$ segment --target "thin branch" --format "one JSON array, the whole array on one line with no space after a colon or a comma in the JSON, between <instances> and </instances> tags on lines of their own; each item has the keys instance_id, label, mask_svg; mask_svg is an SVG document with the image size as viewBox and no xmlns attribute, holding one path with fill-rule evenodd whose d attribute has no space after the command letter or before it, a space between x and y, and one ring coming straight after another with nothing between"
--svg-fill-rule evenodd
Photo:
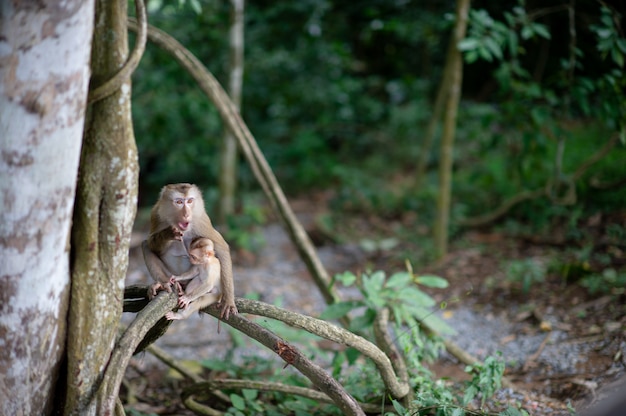
<instances>
[{"instance_id":1,"label":"thin branch","mask_svg":"<svg viewBox=\"0 0 626 416\"><path fill-rule=\"evenodd\" d=\"M147 38L147 15L144 0L135 0L136 13L138 18L137 29L138 35L132 52L122 68L111 78L103 84L90 90L88 97L88 104L92 104L116 92L130 77L137 67L145 50Z\"/></svg>"},{"instance_id":2,"label":"thin branch","mask_svg":"<svg viewBox=\"0 0 626 416\"><path fill-rule=\"evenodd\" d=\"M332 403L328 396L318 390L268 381L238 380L240 379L216 379L194 384L184 389L181 395L185 404L195 396L200 396L205 394L207 390L228 389L253 389L261 391L266 391L279 392L303 397L325 403ZM364 411L370 413L378 413L382 410L380 405L368 403L358 403Z\"/></svg>"},{"instance_id":3,"label":"thin branch","mask_svg":"<svg viewBox=\"0 0 626 416\"><path fill-rule=\"evenodd\" d=\"M151 345L145 349L149 352L162 362L171 368L172 368L178 372L186 378L196 383L199 383L203 381L202 377L190 371L183 365L165 351L155 345Z\"/></svg>"}]
</instances>

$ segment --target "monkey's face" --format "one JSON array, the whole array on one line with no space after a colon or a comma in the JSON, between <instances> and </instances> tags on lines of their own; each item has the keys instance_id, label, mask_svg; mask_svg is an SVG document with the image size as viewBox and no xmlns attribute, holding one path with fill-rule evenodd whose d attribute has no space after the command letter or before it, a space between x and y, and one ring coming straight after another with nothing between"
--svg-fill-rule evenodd
<instances>
[{"instance_id":1,"label":"monkey's face","mask_svg":"<svg viewBox=\"0 0 626 416\"><path fill-rule=\"evenodd\" d=\"M177 225L180 230L184 232L188 229L193 217L193 206L195 198L192 196L186 196L178 195L173 200L174 209L176 213L175 217L177 220Z\"/></svg>"}]
</instances>

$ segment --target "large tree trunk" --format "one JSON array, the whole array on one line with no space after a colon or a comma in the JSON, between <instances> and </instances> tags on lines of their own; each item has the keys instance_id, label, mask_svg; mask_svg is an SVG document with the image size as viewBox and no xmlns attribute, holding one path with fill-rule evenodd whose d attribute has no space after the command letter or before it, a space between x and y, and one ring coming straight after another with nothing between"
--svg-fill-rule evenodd
<instances>
[{"instance_id":1,"label":"large tree trunk","mask_svg":"<svg viewBox=\"0 0 626 416\"><path fill-rule=\"evenodd\" d=\"M89 76L89 58L94 9L92 1L70 1L62 5L55 2L26 2L4 1L0 3L0 190L0 286L0 415L50 414L54 405L55 389L66 342L66 320L70 287L69 240Z\"/></svg>"},{"instance_id":2,"label":"large tree trunk","mask_svg":"<svg viewBox=\"0 0 626 416\"><path fill-rule=\"evenodd\" d=\"M72 249L73 253L71 301L69 326L67 388L65 414L100 414L103 399L97 393L103 372L108 362L118 330L122 310L124 281L128 263L128 252L131 230L136 211L138 172L137 151L132 127L130 93L130 78L116 92L90 106L86 120L72 233ZM92 86L98 86L112 77L123 65L128 55L127 34L127 2L123 0L97 0L92 55Z\"/></svg>"},{"instance_id":3,"label":"large tree trunk","mask_svg":"<svg viewBox=\"0 0 626 416\"><path fill-rule=\"evenodd\" d=\"M467 27L467 23L470 4L470 0L456 0L456 20L454 30L450 40L447 55L445 72L442 82L448 82L448 88L443 127L439 167L439 186L437 202L437 214L434 231L435 249L437 258L442 258L447 253L448 245L448 233L451 193L453 158L454 143L458 106L461 94L463 67L462 57L457 45L464 39Z\"/></svg>"},{"instance_id":4,"label":"large tree trunk","mask_svg":"<svg viewBox=\"0 0 626 416\"><path fill-rule=\"evenodd\" d=\"M229 36L230 40L230 71L228 87L228 93L235 106L240 110L244 67L244 0L231 0L231 23ZM225 128L224 137L221 150L219 183L220 195L218 205L218 223L224 224L227 216L233 214L235 206L235 198L237 182L237 143L236 139L230 130Z\"/></svg>"}]
</instances>

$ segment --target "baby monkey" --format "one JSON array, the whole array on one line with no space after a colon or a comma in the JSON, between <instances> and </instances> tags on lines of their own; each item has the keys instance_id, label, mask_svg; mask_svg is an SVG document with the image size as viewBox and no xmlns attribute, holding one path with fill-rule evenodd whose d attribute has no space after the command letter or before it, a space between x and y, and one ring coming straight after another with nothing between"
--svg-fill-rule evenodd
<instances>
[{"instance_id":1,"label":"baby monkey","mask_svg":"<svg viewBox=\"0 0 626 416\"><path fill-rule=\"evenodd\" d=\"M178 320L188 318L192 313L221 300L223 288L216 287L220 279L221 266L219 260L215 257L214 244L209 238L197 237L190 244L188 253L191 266L189 270L182 274L177 276L171 276L170 283L178 289L179 295L178 304L181 309L177 312L169 312L164 316L169 320ZM184 288L180 282L185 282L189 281Z\"/></svg>"}]
</instances>

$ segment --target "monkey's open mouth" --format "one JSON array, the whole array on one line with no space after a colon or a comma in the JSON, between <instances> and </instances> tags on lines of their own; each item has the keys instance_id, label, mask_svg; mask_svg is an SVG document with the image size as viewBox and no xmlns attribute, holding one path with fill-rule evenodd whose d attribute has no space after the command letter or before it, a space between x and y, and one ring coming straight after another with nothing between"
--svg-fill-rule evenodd
<instances>
[{"instance_id":1,"label":"monkey's open mouth","mask_svg":"<svg viewBox=\"0 0 626 416\"><path fill-rule=\"evenodd\" d=\"M188 228L189 224L189 222L179 222L178 225L181 230L184 231Z\"/></svg>"}]
</instances>

